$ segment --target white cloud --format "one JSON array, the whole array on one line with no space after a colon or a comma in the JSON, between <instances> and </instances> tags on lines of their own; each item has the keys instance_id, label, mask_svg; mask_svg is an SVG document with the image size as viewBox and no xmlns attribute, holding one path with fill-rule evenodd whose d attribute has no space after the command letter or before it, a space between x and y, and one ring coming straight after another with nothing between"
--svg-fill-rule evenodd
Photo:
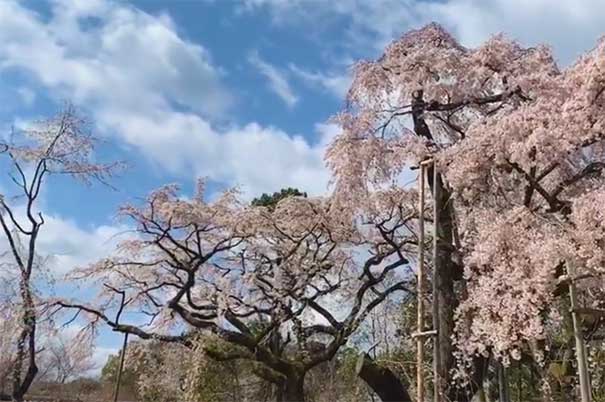
<instances>
[{"instance_id":1,"label":"white cloud","mask_svg":"<svg viewBox=\"0 0 605 402\"><path fill-rule=\"evenodd\" d=\"M231 185L242 185L253 194L264 191L274 191L283 186L297 186L311 193L324 192L328 176L322 158L322 149L310 146L302 137L292 136L276 128L263 127L255 123L218 128L210 122L223 119L232 101L232 95L221 82L225 72L214 64L208 51L200 45L183 39L177 34L168 15L152 16L121 2L54 1L52 16L47 19L13 1L0 1L0 76L5 68L27 72L56 99L70 99L89 110L102 132L118 137L126 144L139 150L152 161L175 173L191 176L202 176ZM282 88L275 82L289 104L295 103L296 97L286 85Z\"/></svg>"},{"instance_id":2,"label":"white cloud","mask_svg":"<svg viewBox=\"0 0 605 402\"><path fill-rule=\"evenodd\" d=\"M181 104L206 115L215 115L225 111L231 100L231 96L221 84L221 72L213 66L207 51L200 46L180 39L163 20L124 6L118 6L103 2L97 7L78 7L78 2L55 3L52 17L47 23L31 11L14 2L0 2L0 38L5 44L0 51L0 68L24 69L34 73L43 84L72 97L77 103L88 104L92 101L96 104L115 103L123 106L141 109L154 106L165 106L173 102ZM98 24L87 24L84 20L89 18L98 18Z\"/></svg>"},{"instance_id":3,"label":"white cloud","mask_svg":"<svg viewBox=\"0 0 605 402\"><path fill-rule=\"evenodd\" d=\"M352 78L348 72L342 73L323 73L319 71L310 71L298 66L294 64L290 64L290 70L309 85L318 87L340 99L344 98L350 86Z\"/></svg>"},{"instance_id":4,"label":"white cloud","mask_svg":"<svg viewBox=\"0 0 605 402\"><path fill-rule=\"evenodd\" d=\"M79 226L73 221L56 215L45 216L45 223L38 236L38 252L43 256L50 256L49 264L51 269L56 275L60 276L77 267L81 267L96 261L107 255L110 251L114 250L119 240L124 240L119 236L125 233L128 227L120 225L113 226L103 225L87 229Z\"/></svg>"},{"instance_id":5,"label":"white cloud","mask_svg":"<svg viewBox=\"0 0 605 402\"><path fill-rule=\"evenodd\" d=\"M195 115L166 110L158 110L153 116L128 114L128 111L110 110L99 118L110 127L119 131L130 144L142 144L147 155L156 160L161 160L166 167L174 171L189 171L195 174L207 176L219 182L240 184L249 195L255 195L261 192L275 191L284 186L295 186L312 194L325 193L329 175L323 163L323 148L312 146L301 136L290 136L282 130L270 127L263 127L255 123L227 128L219 132L213 129L208 122Z\"/></svg>"},{"instance_id":6,"label":"white cloud","mask_svg":"<svg viewBox=\"0 0 605 402\"><path fill-rule=\"evenodd\" d=\"M254 66L259 72L261 74L266 77L269 82L269 85L272 91L284 101L288 107L293 107L297 103L299 99L290 86L285 74L276 67L262 59L257 52L252 52L249 56L248 60L252 66Z\"/></svg>"},{"instance_id":7,"label":"white cloud","mask_svg":"<svg viewBox=\"0 0 605 402\"><path fill-rule=\"evenodd\" d=\"M317 26L326 25L336 16L348 18L350 48L355 49L365 45L367 51L379 51L390 41L410 29L418 27L432 21L436 21L446 26L467 46L476 45L495 33L504 32L528 45L539 43L551 44L564 65L569 63L580 53L593 47L598 37L604 33L602 22L605 18L605 10L602 0L448 0L438 2L409 0L376 0L372 1L356 0L326 1L290 0L245 0L244 5L250 10L265 8L271 11L276 23L308 22L311 18Z\"/></svg>"},{"instance_id":8,"label":"white cloud","mask_svg":"<svg viewBox=\"0 0 605 402\"><path fill-rule=\"evenodd\" d=\"M44 223L37 238L36 247L36 254L41 257L44 264L44 271L48 270L54 279L60 279L69 271L75 268L85 266L106 256L110 252L114 250L120 240L124 240L126 236L132 236L128 226L122 224L110 225L103 225L87 228L82 227L74 221L55 214L43 213ZM20 224L27 228L28 224L25 207L22 203L12 206L13 213ZM7 242L0 242L0 262L13 261L12 256L8 253L9 247Z\"/></svg>"},{"instance_id":9,"label":"white cloud","mask_svg":"<svg viewBox=\"0 0 605 402\"><path fill-rule=\"evenodd\" d=\"M431 4L426 8L426 13L451 28L464 44L473 46L478 44L494 33L503 32L527 45L542 43L551 44L562 64L568 64L581 53L595 46L597 38L604 33L602 22L605 17L605 9L601 0L561 0L557 1L541 0L495 0L483 2L471 0L453 0L442 4Z\"/></svg>"},{"instance_id":10,"label":"white cloud","mask_svg":"<svg viewBox=\"0 0 605 402\"><path fill-rule=\"evenodd\" d=\"M32 106L36 99L36 91L35 93L32 89L25 87L21 87L17 89L17 92L23 102L25 106Z\"/></svg>"},{"instance_id":11,"label":"white cloud","mask_svg":"<svg viewBox=\"0 0 605 402\"><path fill-rule=\"evenodd\" d=\"M325 150L330 144L342 131L341 127L336 124L332 123L319 123L315 125L316 132L319 133L319 140L318 147Z\"/></svg>"},{"instance_id":12,"label":"white cloud","mask_svg":"<svg viewBox=\"0 0 605 402\"><path fill-rule=\"evenodd\" d=\"M270 11L276 24L287 26L298 23L306 25L311 23L320 30L333 22L339 23L340 18L346 18L347 39L342 44L351 48L367 50L379 50L395 36L406 30L414 21L414 10L427 3L413 0L375 0L371 1L357 0L323 1L295 0L243 0L244 9L250 11L258 9L265 9ZM337 39L342 42L342 37Z\"/></svg>"}]
</instances>

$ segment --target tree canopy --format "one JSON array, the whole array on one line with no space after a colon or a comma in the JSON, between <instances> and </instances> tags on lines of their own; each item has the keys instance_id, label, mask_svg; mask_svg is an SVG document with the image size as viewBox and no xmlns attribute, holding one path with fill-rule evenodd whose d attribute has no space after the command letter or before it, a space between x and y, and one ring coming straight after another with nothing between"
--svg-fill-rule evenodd
<instances>
[{"instance_id":1,"label":"tree canopy","mask_svg":"<svg viewBox=\"0 0 605 402\"><path fill-rule=\"evenodd\" d=\"M389 45L378 60L357 63L346 109L335 118L343 130L326 155L336 177L336 195L344 207L354 209L377 188L396 183L407 168L430 158L434 163L428 175L431 189L436 191L440 220L438 230L440 249L434 264L439 267L439 277L440 321L439 334L442 377L448 379L445 392L451 400L459 399L459 389L450 382L452 371L472 383L482 381L480 361L493 358L507 364L529 358L542 365L556 335L563 331L560 299L568 298L564 276L599 278L580 283L584 305L599 309L603 305L602 282L604 255L603 193L604 137L605 43L601 40L596 47L565 69L560 68L546 45L527 48L499 34L476 48L465 48L438 24L433 24L409 32Z\"/></svg>"},{"instance_id":2,"label":"tree canopy","mask_svg":"<svg viewBox=\"0 0 605 402\"><path fill-rule=\"evenodd\" d=\"M262 206L274 209L278 202L288 197L307 197L307 192L302 192L296 188L289 187L281 189L279 192L274 192L272 195L264 193L259 197L254 198L251 203L251 205L256 206Z\"/></svg>"}]
</instances>

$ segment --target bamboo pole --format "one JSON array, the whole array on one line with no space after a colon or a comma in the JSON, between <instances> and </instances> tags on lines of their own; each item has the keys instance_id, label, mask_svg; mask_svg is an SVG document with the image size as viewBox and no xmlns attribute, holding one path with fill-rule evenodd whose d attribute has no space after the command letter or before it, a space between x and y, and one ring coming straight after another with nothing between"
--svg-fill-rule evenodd
<instances>
[{"instance_id":1,"label":"bamboo pole","mask_svg":"<svg viewBox=\"0 0 605 402\"><path fill-rule=\"evenodd\" d=\"M432 326L435 331L439 331L440 327L440 309L439 305L440 301L440 292L439 273L440 267L438 266L439 256L439 231L440 199L441 195L439 191L438 180L438 174L435 163L433 163L433 181L434 185L433 194L433 275L432 294L433 298L432 311ZM438 335L433 338L433 362L432 366L433 372L433 402L440 402L441 398L441 393L440 366L441 361L439 336Z\"/></svg>"},{"instance_id":2,"label":"bamboo pole","mask_svg":"<svg viewBox=\"0 0 605 402\"><path fill-rule=\"evenodd\" d=\"M570 279L569 283L570 305L575 342L580 386L581 402L591 402L591 397L590 380L589 378L585 347L581 328L579 322L577 303L577 292L575 284L575 267L571 264L567 263L566 266Z\"/></svg>"},{"instance_id":3,"label":"bamboo pole","mask_svg":"<svg viewBox=\"0 0 605 402\"><path fill-rule=\"evenodd\" d=\"M498 386L499 398L499 402L510 402L507 371L503 364L499 361L497 368Z\"/></svg>"},{"instance_id":4,"label":"bamboo pole","mask_svg":"<svg viewBox=\"0 0 605 402\"><path fill-rule=\"evenodd\" d=\"M418 189L419 195L418 202L419 224L417 282L417 333L422 334L424 330L424 213L425 191L425 183L426 169L425 165L421 164L420 169L418 183ZM416 336L417 350L417 402L424 402L424 336Z\"/></svg>"},{"instance_id":5,"label":"bamboo pole","mask_svg":"<svg viewBox=\"0 0 605 402\"><path fill-rule=\"evenodd\" d=\"M128 337L128 333L127 331L124 335L123 346L120 357L120 361L115 386L113 398L113 402L117 402L118 398L121 379L123 370L126 350Z\"/></svg>"}]
</instances>

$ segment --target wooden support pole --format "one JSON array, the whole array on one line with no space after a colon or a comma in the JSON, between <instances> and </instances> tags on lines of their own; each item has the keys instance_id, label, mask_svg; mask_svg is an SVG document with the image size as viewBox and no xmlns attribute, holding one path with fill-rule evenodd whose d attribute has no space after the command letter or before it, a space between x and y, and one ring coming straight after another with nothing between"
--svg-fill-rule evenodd
<instances>
[{"instance_id":1,"label":"wooden support pole","mask_svg":"<svg viewBox=\"0 0 605 402\"><path fill-rule=\"evenodd\" d=\"M438 181L438 172L435 164L433 162L433 181L435 184L433 194L433 272L432 295L433 300L432 307L432 326L435 331L439 331L440 325L440 305L440 285L439 281L440 275L440 267L438 266L439 258L439 218L441 206L440 203L441 195L438 190L440 186L436 185ZM441 368L440 365L441 361L439 336L433 337L433 360L432 364L433 374L433 402L441 402L442 387L440 377Z\"/></svg>"},{"instance_id":2,"label":"wooden support pole","mask_svg":"<svg viewBox=\"0 0 605 402\"><path fill-rule=\"evenodd\" d=\"M435 336L437 335L437 331L435 330L426 330L428 331L418 332L412 333L411 336L413 338L422 338Z\"/></svg>"},{"instance_id":3,"label":"wooden support pole","mask_svg":"<svg viewBox=\"0 0 605 402\"><path fill-rule=\"evenodd\" d=\"M425 183L426 169L425 165L421 164L418 181L418 191L419 195L418 200L419 225L417 275L417 333L422 333L424 330L424 214L425 192ZM424 402L424 337L416 336L417 352L417 402Z\"/></svg>"},{"instance_id":4,"label":"wooden support pole","mask_svg":"<svg viewBox=\"0 0 605 402\"><path fill-rule=\"evenodd\" d=\"M500 362L498 362L497 365L498 389L499 398L499 402L510 402L509 388L508 385L507 371L504 365Z\"/></svg>"},{"instance_id":5,"label":"wooden support pole","mask_svg":"<svg viewBox=\"0 0 605 402\"><path fill-rule=\"evenodd\" d=\"M124 335L123 345L120 357L120 361L116 380L113 399L113 402L117 402L118 398L121 379L123 370L126 350L128 337L127 331Z\"/></svg>"},{"instance_id":6,"label":"wooden support pole","mask_svg":"<svg viewBox=\"0 0 605 402\"><path fill-rule=\"evenodd\" d=\"M574 311L579 314L584 315L589 315L597 317L605 317L605 309L587 308L575 308Z\"/></svg>"},{"instance_id":7,"label":"wooden support pole","mask_svg":"<svg viewBox=\"0 0 605 402\"><path fill-rule=\"evenodd\" d=\"M585 279L591 279L596 277L595 274L591 273L583 273L585 274L576 275L572 276L568 274L563 275L557 278L557 284L569 284L570 281L577 281Z\"/></svg>"},{"instance_id":8,"label":"wooden support pole","mask_svg":"<svg viewBox=\"0 0 605 402\"><path fill-rule=\"evenodd\" d=\"M580 386L581 402L591 402L591 391L588 370L585 346L582 331L580 327L577 303L577 292L574 277L575 279L575 268L573 264L567 263L566 265L569 277L572 278L569 282L569 289L571 313L575 341L576 353Z\"/></svg>"}]
</instances>

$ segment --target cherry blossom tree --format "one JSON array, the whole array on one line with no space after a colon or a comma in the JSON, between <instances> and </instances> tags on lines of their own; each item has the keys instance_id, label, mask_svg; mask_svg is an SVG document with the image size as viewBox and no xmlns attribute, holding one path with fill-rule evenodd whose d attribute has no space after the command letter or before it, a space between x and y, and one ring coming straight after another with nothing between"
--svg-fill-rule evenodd
<instances>
[{"instance_id":1,"label":"cherry blossom tree","mask_svg":"<svg viewBox=\"0 0 605 402\"><path fill-rule=\"evenodd\" d=\"M436 194L439 213L437 265L439 269L440 326L437 331L441 352L440 375L445 381L446 400L464 400L471 397L480 382L486 357L490 356L508 364L511 358L518 360L528 353L539 361L551 336L560 330L556 298L567 297L564 274L575 271L571 278L588 277L599 278L579 283L589 308L601 308L604 240L603 210L605 189L602 176L604 140L605 42L600 41L596 47L565 69L558 67L548 46L524 47L500 34L475 48L465 48L439 25L432 24L409 32L389 45L379 60L358 62L346 109L334 118L343 128L326 155L335 176L335 190L341 204L353 208L384 185L399 183L407 168L431 157L438 172L429 171L429 185ZM466 393L452 382L452 373L458 361L459 370L475 372Z\"/></svg>"},{"instance_id":2,"label":"cherry blossom tree","mask_svg":"<svg viewBox=\"0 0 605 402\"><path fill-rule=\"evenodd\" d=\"M41 343L43 346L38 360L39 372L38 379L56 384L64 384L68 381L84 376L96 367L93 358L94 345L89 335L86 331L81 331L76 328L75 332L62 330L59 328L53 328Z\"/></svg>"},{"instance_id":3,"label":"cherry blossom tree","mask_svg":"<svg viewBox=\"0 0 605 402\"><path fill-rule=\"evenodd\" d=\"M304 401L304 377L312 368L332 359L362 323L368 314L394 292L406 290L409 283L415 280L407 268L416 247L416 238L412 231L417 214L412 206L416 194L396 189L387 189L367 200L364 213L334 215L331 198L286 197L273 207L248 206L241 203L236 192L228 191L213 201L207 201L202 182L192 199L181 198L175 186L164 187L152 193L141 206L125 206L120 212L134 223L134 237L123 242L114 255L79 271L76 277L86 280L92 279L102 287L99 304L87 304L74 301L60 301L59 306L75 309L90 317L93 322L105 323L117 331L135 334L143 339L180 343L193 348L192 339L200 332L212 337L203 346L205 354L218 361L244 360L250 362L256 375L275 385L279 401ZM150 318L145 325L126 318L134 310Z\"/></svg>"},{"instance_id":4,"label":"cherry blossom tree","mask_svg":"<svg viewBox=\"0 0 605 402\"><path fill-rule=\"evenodd\" d=\"M14 401L21 401L38 373L37 356L38 325L45 312L42 291L37 287L47 274L47 261L37 253L38 236L45 222L44 217L38 206L38 200L49 177L53 175L68 175L85 182L93 180L105 181L119 165L115 164L106 165L95 163L93 157L95 139L87 132L84 120L78 116L72 107L67 107L63 112L51 119L31 124L25 129L11 133L9 141L0 142L0 156L6 159L13 190L0 195L0 228L6 249L2 259L3 271L0 276L18 289L11 303L11 315L4 324L15 324L2 336L11 338L4 340L8 354L2 358L10 360L11 396Z\"/></svg>"}]
</instances>

